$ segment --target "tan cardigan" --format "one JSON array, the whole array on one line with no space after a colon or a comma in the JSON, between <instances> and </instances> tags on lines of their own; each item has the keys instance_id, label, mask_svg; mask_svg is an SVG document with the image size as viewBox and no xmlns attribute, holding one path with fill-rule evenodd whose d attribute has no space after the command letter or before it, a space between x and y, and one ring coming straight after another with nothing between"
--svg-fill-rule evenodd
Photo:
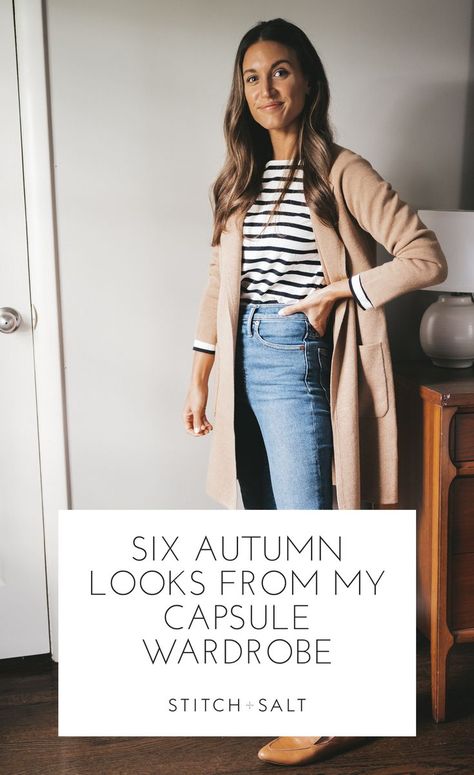
<instances>
[{"instance_id":1,"label":"tan cardigan","mask_svg":"<svg viewBox=\"0 0 474 775\"><path fill-rule=\"evenodd\" d=\"M401 294L441 282L447 277L447 261L433 231L428 229L411 206L400 199L398 194L363 157L349 149L335 144L335 158L329 176L338 205L340 238L334 229L325 225L310 207L311 219L327 284L359 274L361 284L372 305L365 310L351 297L338 300L335 305L330 390L334 449L333 476L339 509L361 508L361 500L394 505L398 501L397 430L392 366L383 305ZM240 293L243 215L229 217L219 245L212 249L208 280L199 308L195 338L216 345L216 393L211 447L206 492L219 503L230 509L237 509L237 486L233 419L234 407L234 358ZM394 258L380 266L376 265L376 242L381 243Z\"/></svg>"}]
</instances>

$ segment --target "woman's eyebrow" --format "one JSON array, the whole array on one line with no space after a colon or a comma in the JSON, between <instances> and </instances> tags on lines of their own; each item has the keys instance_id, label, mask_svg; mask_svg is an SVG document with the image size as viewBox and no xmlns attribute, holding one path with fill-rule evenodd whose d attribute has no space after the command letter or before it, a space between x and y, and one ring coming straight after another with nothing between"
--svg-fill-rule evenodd
<instances>
[{"instance_id":1,"label":"woman's eyebrow","mask_svg":"<svg viewBox=\"0 0 474 775\"><path fill-rule=\"evenodd\" d=\"M286 64L292 65L292 64L289 60L285 59L280 59L270 65L270 69L272 69L277 65L283 62L288 63ZM253 68L248 68L243 71L243 75L247 72L255 72L257 71Z\"/></svg>"}]
</instances>

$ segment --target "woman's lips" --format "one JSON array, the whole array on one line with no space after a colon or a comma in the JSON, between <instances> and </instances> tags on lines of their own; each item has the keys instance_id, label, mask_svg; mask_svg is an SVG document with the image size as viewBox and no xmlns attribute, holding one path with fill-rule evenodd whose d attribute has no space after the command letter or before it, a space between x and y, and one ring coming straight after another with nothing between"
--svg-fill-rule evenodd
<instances>
[{"instance_id":1,"label":"woman's lips","mask_svg":"<svg viewBox=\"0 0 474 775\"><path fill-rule=\"evenodd\" d=\"M275 102L277 103L272 103L262 107L261 109L268 111L276 110L276 109L281 107L283 103L279 102Z\"/></svg>"}]
</instances>

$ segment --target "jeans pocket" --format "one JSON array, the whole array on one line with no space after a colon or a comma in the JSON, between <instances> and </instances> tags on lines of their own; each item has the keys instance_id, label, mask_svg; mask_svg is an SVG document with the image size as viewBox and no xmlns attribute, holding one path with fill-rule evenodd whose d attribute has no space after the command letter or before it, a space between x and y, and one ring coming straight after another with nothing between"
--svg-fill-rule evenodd
<instances>
[{"instance_id":1,"label":"jeans pocket","mask_svg":"<svg viewBox=\"0 0 474 775\"><path fill-rule=\"evenodd\" d=\"M254 321L253 330L256 340L265 346L273 349L290 350L304 349L304 344L307 333L307 323L302 319L295 319L291 320L287 317L280 317L274 316L269 319L259 319Z\"/></svg>"},{"instance_id":2,"label":"jeans pocket","mask_svg":"<svg viewBox=\"0 0 474 775\"><path fill-rule=\"evenodd\" d=\"M320 339L322 338L320 334L314 326L310 323L308 318L308 338L313 340Z\"/></svg>"}]
</instances>

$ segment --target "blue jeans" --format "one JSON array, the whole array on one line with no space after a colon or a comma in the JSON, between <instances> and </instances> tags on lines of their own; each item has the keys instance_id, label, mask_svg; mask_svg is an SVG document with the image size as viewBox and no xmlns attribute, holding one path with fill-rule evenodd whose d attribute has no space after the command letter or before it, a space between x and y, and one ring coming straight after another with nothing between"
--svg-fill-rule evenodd
<instances>
[{"instance_id":1,"label":"blue jeans","mask_svg":"<svg viewBox=\"0 0 474 775\"><path fill-rule=\"evenodd\" d=\"M284 304L250 304L240 304L235 357L235 411L234 418L237 476L245 509L332 509L332 462L333 446L330 410L330 369L332 350L332 314L324 337L319 335L302 312L282 317L277 314Z\"/></svg>"}]
</instances>

